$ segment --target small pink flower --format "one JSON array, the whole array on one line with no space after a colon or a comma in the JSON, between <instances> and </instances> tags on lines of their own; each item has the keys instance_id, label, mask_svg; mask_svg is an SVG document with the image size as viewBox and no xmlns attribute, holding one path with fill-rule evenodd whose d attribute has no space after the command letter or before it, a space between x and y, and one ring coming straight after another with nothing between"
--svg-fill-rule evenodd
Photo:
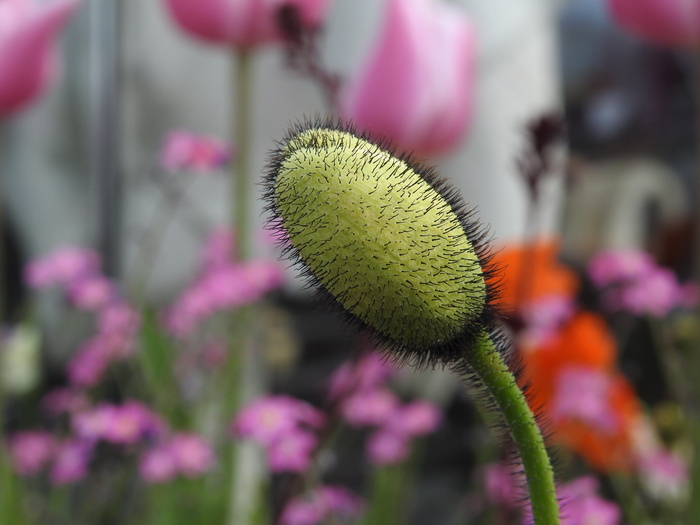
<instances>
[{"instance_id":1,"label":"small pink flower","mask_svg":"<svg viewBox=\"0 0 700 525\"><path fill-rule=\"evenodd\" d=\"M79 440L70 440L59 444L56 450L50 473L50 479L52 483L59 485L71 483L82 480L87 474L88 466L91 456L91 447L87 444Z\"/></svg>"},{"instance_id":2,"label":"small pink flower","mask_svg":"<svg viewBox=\"0 0 700 525\"><path fill-rule=\"evenodd\" d=\"M357 517L361 512L363 505L362 501L348 490L341 487L328 485L319 487L308 494L293 499L285 506L280 519L280 525L315 525L322 522L332 516L351 518Z\"/></svg>"},{"instance_id":3,"label":"small pink flower","mask_svg":"<svg viewBox=\"0 0 700 525\"><path fill-rule=\"evenodd\" d=\"M404 149L426 155L445 151L457 145L462 138L471 120L475 55L474 30L465 12L454 6L438 0L387 0L380 37L360 72L349 82L341 93L340 112L344 118L351 120L361 129L398 144Z\"/></svg>"},{"instance_id":4,"label":"small pink flower","mask_svg":"<svg viewBox=\"0 0 700 525\"><path fill-rule=\"evenodd\" d=\"M114 285L110 280L103 276L97 275L84 278L78 279L71 283L68 288L68 297L75 307L86 310L96 310L105 306L115 297L116 291Z\"/></svg>"},{"instance_id":5,"label":"small pink flower","mask_svg":"<svg viewBox=\"0 0 700 525\"><path fill-rule=\"evenodd\" d=\"M196 477L211 469L214 463L214 454L209 444L205 442L203 438L195 434L178 433L172 437L168 446L178 472L188 477Z\"/></svg>"},{"instance_id":6,"label":"small pink flower","mask_svg":"<svg viewBox=\"0 0 700 525\"><path fill-rule=\"evenodd\" d=\"M503 506L510 509L518 508L526 496L524 475L518 472L513 465L498 462L485 465L482 470L486 498L493 506Z\"/></svg>"},{"instance_id":7,"label":"small pink flower","mask_svg":"<svg viewBox=\"0 0 700 525\"><path fill-rule=\"evenodd\" d=\"M584 525L589 523L599 525L619 525L621 517L621 511L614 503L604 500L597 494L598 486L598 481L590 475L575 479L562 486L559 490L563 512L562 525Z\"/></svg>"},{"instance_id":8,"label":"small pink flower","mask_svg":"<svg viewBox=\"0 0 700 525\"><path fill-rule=\"evenodd\" d=\"M386 465L399 463L407 458L410 450L409 438L405 434L394 432L389 429L384 428L371 434L368 439L366 446L368 455L371 462L378 465Z\"/></svg>"},{"instance_id":9,"label":"small pink flower","mask_svg":"<svg viewBox=\"0 0 700 525\"><path fill-rule=\"evenodd\" d=\"M355 393L344 400L341 408L344 419L350 424L355 426L380 425L384 423L398 408L399 404L399 400L392 392L385 388L374 388L374 389Z\"/></svg>"},{"instance_id":10,"label":"small pink flower","mask_svg":"<svg viewBox=\"0 0 700 525\"><path fill-rule=\"evenodd\" d=\"M427 401L415 401L404 405L393 412L386 423L385 428L409 436L422 436L435 431L441 422L442 415L438 407L434 404Z\"/></svg>"},{"instance_id":11,"label":"small pink flower","mask_svg":"<svg viewBox=\"0 0 700 525\"><path fill-rule=\"evenodd\" d=\"M201 259L200 265L204 272L230 264L234 261L236 255L234 251L235 241L235 235L228 229L220 228L208 235L200 255Z\"/></svg>"},{"instance_id":12,"label":"small pink flower","mask_svg":"<svg viewBox=\"0 0 700 525\"><path fill-rule=\"evenodd\" d=\"M680 500L687 494L689 486L689 463L678 455L659 448L650 454L646 454L638 460L639 478L649 493L659 499L674 500Z\"/></svg>"},{"instance_id":13,"label":"small pink flower","mask_svg":"<svg viewBox=\"0 0 700 525\"><path fill-rule=\"evenodd\" d=\"M303 424L316 429L324 423L324 417L322 413L310 405L288 396L265 396L257 399L242 409L234 421L233 426L234 433L242 437L246 437L264 445L269 445L279 437L299 429Z\"/></svg>"},{"instance_id":14,"label":"small pink flower","mask_svg":"<svg viewBox=\"0 0 700 525\"><path fill-rule=\"evenodd\" d=\"M163 483L173 480L177 474L177 468L175 460L170 450L167 446L159 446L147 450L140 456L139 463L139 472L144 481L151 483Z\"/></svg>"},{"instance_id":15,"label":"small pink flower","mask_svg":"<svg viewBox=\"0 0 700 525\"><path fill-rule=\"evenodd\" d=\"M555 391L551 409L549 415L555 420L578 420L592 426L603 433L614 433L620 422L617 415L610 403L611 389L613 385L613 377L608 373L598 369L579 366L568 366L561 369L557 375L555 382Z\"/></svg>"},{"instance_id":16,"label":"small pink flower","mask_svg":"<svg viewBox=\"0 0 700 525\"><path fill-rule=\"evenodd\" d=\"M655 268L655 264L650 254L639 250L629 249L606 250L597 254L592 258L587 267L587 272L592 282L597 286L601 288L622 282L631 282L642 278Z\"/></svg>"},{"instance_id":17,"label":"small pink flower","mask_svg":"<svg viewBox=\"0 0 700 525\"><path fill-rule=\"evenodd\" d=\"M350 362L345 363L332 374L329 384L329 395L331 399L336 399L340 397L345 397L357 391L371 390L383 384L395 371L391 364L386 361L378 352L365 352L356 363Z\"/></svg>"},{"instance_id":18,"label":"small pink flower","mask_svg":"<svg viewBox=\"0 0 700 525\"><path fill-rule=\"evenodd\" d=\"M94 251L75 247L68 247L57 250L40 259L30 262L25 271L25 278L28 285L34 288L40 288L57 284L66 286L78 279L88 276L92 276L98 273L100 264L99 257Z\"/></svg>"},{"instance_id":19,"label":"small pink flower","mask_svg":"<svg viewBox=\"0 0 700 525\"><path fill-rule=\"evenodd\" d=\"M24 431L15 433L10 437L8 445L10 457L15 471L22 476L28 476L36 474L47 465L52 458L56 449L56 443L54 438L51 434L41 431Z\"/></svg>"},{"instance_id":20,"label":"small pink flower","mask_svg":"<svg viewBox=\"0 0 700 525\"><path fill-rule=\"evenodd\" d=\"M99 383L109 365L111 360L99 342L91 340L81 345L75 355L72 357L67 366L67 373L71 385L84 388L93 386Z\"/></svg>"},{"instance_id":21,"label":"small pink flower","mask_svg":"<svg viewBox=\"0 0 700 525\"><path fill-rule=\"evenodd\" d=\"M57 57L54 43L59 32L66 23L78 5L78 0L55 0L51 2L40 2L31 0L0 1L0 117L5 117L23 108L44 91L55 76L57 68Z\"/></svg>"},{"instance_id":22,"label":"small pink flower","mask_svg":"<svg viewBox=\"0 0 700 525\"><path fill-rule=\"evenodd\" d=\"M294 430L278 435L275 440L268 444L266 448L268 465L271 471L276 473L281 472L302 472L306 471L310 464L312 455L317 443L317 438L310 433L302 430L294 429Z\"/></svg>"},{"instance_id":23,"label":"small pink flower","mask_svg":"<svg viewBox=\"0 0 700 525\"><path fill-rule=\"evenodd\" d=\"M74 390L70 388L59 388L51 391L45 395L42 401L42 408L49 414L53 416L58 416L65 413L72 414L86 409L88 404L88 400L84 393L78 390Z\"/></svg>"},{"instance_id":24,"label":"small pink flower","mask_svg":"<svg viewBox=\"0 0 700 525\"><path fill-rule=\"evenodd\" d=\"M532 302L522 309L525 327L519 336L519 341L525 348L538 346L544 344L556 335L560 326L573 315L574 309L573 298L567 295L549 295Z\"/></svg>"},{"instance_id":25,"label":"small pink flower","mask_svg":"<svg viewBox=\"0 0 700 525\"><path fill-rule=\"evenodd\" d=\"M330 0L164 0L174 19L181 28L193 36L208 42L245 48L282 40L277 21L278 11L284 5L296 7L302 23L308 28L317 28L323 22Z\"/></svg>"},{"instance_id":26,"label":"small pink flower","mask_svg":"<svg viewBox=\"0 0 700 525\"><path fill-rule=\"evenodd\" d=\"M185 170L200 173L206 173L221 168L227 164L231 156L230 149L222 142L212 137L192 134L181 130L171 131L166 137L160 156L160 164L163 169L171 172Z\"/></svg>"}]
</instances>

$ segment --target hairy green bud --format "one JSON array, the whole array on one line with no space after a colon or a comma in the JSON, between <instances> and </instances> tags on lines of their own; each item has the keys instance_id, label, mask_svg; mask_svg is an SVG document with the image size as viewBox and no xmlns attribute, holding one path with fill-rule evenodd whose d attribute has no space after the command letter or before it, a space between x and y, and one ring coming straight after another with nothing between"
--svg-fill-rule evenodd
<instances>
[{"instance_id":1,"label":"hairy green bud","mask_svg":"<svg viewBox=\"0 0 700 525\"><path fill-rule=\"evenodd\" d=\"M374 142L346 127L327 122L320 124L298 126L273 154L267 183L267 200L287 245L305 270L348 315L395 347L424 359L452 360L444 351L482 331L490 297L476 228L453 190L436 181L432 171L407 157L396 156L390 148Z\"/></svg>"}]
</instances>

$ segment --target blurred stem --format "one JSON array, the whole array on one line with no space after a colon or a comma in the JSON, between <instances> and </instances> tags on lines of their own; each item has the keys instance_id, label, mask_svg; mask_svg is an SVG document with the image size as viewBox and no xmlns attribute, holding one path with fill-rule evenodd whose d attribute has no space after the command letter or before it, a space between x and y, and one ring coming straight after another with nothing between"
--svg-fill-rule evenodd
<instances>
[{"instance_id":1,"label":"blurred stem","mask_svg":"<svg viewBox=\"0 0 700 525\"><path fill-rule=\"evenodd\" d=\"M553 471L541 432L522 392L518 386L502 355L495 346L489 334L483 333L475 347L466 350L463 359L474 371L498 406L517 448L525 473L530 497L534 525L559 525L559 511Z\"/></svg>"},{"instance_id":2,"label":"blurred stem","mask_svg":"<svg viewBox=\"0 0 700 525\"><path fill-rule=\"evenodd\" d=\"M235 90L233 124L232 129L236 152L235 156L231 165L231 189L232 193L231 232L236 237L236 253L239 260L244 260L250 256L249 205L251 180L250 173L251 138L250 130L251 116L251 64L252 60L251 51L246 49L240 49L233 53L234 65L233 69Z\"/></svg>"}]
</instances>

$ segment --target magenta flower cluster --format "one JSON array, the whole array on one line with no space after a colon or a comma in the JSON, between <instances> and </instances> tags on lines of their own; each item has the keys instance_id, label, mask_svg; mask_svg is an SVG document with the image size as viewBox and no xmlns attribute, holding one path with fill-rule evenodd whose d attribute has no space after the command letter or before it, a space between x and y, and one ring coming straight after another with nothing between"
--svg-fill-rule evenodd
<instances>
[{"instance_id":1,"label":"magenta flower cluster","mask_svg":"<svg viewBox=\"0 0 700 525\"><path fill-rule=\"evenodd\" d=\"M435 431L441 421L441 413L434 404L421 400L404 403L389 389L386 380L393 374L393 369L378 353L366 353L355 363L347 363L337 370L330 380L330 400L337 400L341 416L350 425L358 428L367 427L372 429L366 444L368 457L374 464L385 465L398 463L406 459L410 451L411 440L416 437L423 436Z\"/></svg>"},{"instance_id":2,"label":"magenta flower cluster","mask_svg":"<svg viewBox=\"0 0 700 525\"><path fill-rule=\"evenodd\" d=\"M161 168L168 172L187 171L198 173L207 173L226 166L230 161L233 155L230 147L222 141L211 136L194 134L184 130L172 130L166 136L160 154L159 164Z\"/></svg>"},{"instance_id":3,"label":"magenta flower cluster","mask_svg":"<svg viewBox=\"0 0 700 525\"><path fill-rule=\"evenodd\" d=\"M263 259L244 261L234 260L232 234L222 231L215 231L206 242L198 274L192 283L183 292L165 314L165 323L170 332L178 337L184 338L192 334L203 321L217 313L257 301L265 294L281 285L283 281L283 272L281 266L276 262Z\"/></svg>"},{"instance_id":4,"label":"magenta flower cluster","mask_svg":"<svg viewBox=\"0 0 700 525\"><path fill-rule=\"evenodd\" d=\"M86 398L80 403L56 405L55 394L51 406L53 417L61 416L60 409L68 409L69 431L63 438L44 431L19 431L10 436L8 446L13 466L16 472L24 476L35 476L46 470L51 482L55 484L73 483L85 478L96 447L102 441L122 448L126 453L133 453L139 456L139 470L143 479L148 482L164 482L181 475L190 477L200 475L213 467L214 455L208 443L200 436L190 433L173 433L162 419L141 402L131 400L119 405L104 402L90 407ZM68 392L60 392L65 400Z\"/></svg>"},{"instance_id":5,"label":"magenta flower cluster","mask_svg":"<svg viewBox=\"0 0 700 525\"><path fill-rule=\"evenodd\" d=\"M629 249L603 251L591 259L587 268L590 279L601 291L601 299L605 307L610 311L626 311L636 315L648 315L654 317L665 317L676 308L692 308L697 304L699 291L696 283L681 284L676 276L670 269L658 266L654 261L650 254L639 250Z\"/></svg>"},{"instance_id":6,"label":"magenta flower cluster","mask_svg":"<svg viewBox=\"0 0 700 525\"><path fill-rule=\"evenodd\" d=\"M326 419L323 413L308 403L288 396L279 395L259 397L241 410L232 423L232 432L235 436L249 439L262 446L266 453L268 466L272 472L305 472L310 465L313 453L318 443L317 432L324 424Z\"/></svg>"},{"instance_id":7,"label":"magenta flower cluster","mask_svg":"<svg viewBox=\"0 0 700 525\"><path fill-rule=\"evenodd\" d=\"M101 380L110 364L127 358L133 353L134 340L140 325L140 315L121 296L116 286L102 274L98 255L91 250L70 247L58 250L45 257L29 263L25 269L25 279L29 286L35 289L42 289L54 286L61 288L69 302L76 308L93 313L96 318L96 333L81 344L67 365L69 379L72 385L83 387L90 387L95 385Z\"/></svg>"},{"instance_id":8,"label":"magenta flower cluster","mask_svg":"<svg viewBox=\"0 0 700 525\"><path fill-rule=\"evenodd\" d=\"M345 488L329 485L318 487L307 494L293 499L285 506L279 521L280 525L316 525L324 522L333 516L347 519L359 516L363 508L363 501Z\"/></svg>"}]
</instances>

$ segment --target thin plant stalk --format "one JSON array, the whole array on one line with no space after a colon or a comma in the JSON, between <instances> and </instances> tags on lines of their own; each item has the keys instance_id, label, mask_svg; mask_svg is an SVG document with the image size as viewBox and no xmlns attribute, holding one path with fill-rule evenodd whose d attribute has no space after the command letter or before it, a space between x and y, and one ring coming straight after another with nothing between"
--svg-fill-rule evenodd
<instances>
[{"instance_id":1,"label":"thin plant stalk","mask_svg":"<svg viewBox=\"0 0 700 525\"><path fill-rule=\"evenodd\" d=\"M240 49L233 53L233 84L235 88L232 125L233 138L237 152L231 165L231 232L234 236L235 257L241 262L251 257L250 194L252 182L250 168L251 138L252 80L251 69L252 55L250 50ZM236 411L246 398L259 394L260 386L264 373L258 356L253 347L251 332L246 330L254 324L255 307L248 306L231 311L229 321L229 357L225 406L227 410ZM261 460L247 444L233 443L230 455L230 489L227 521L228 525L243 525L249 523L255 508L254 504L262 478Z\"/></svg>"},{"instance_id":2,"label":"thin plant stalk","mask_svg":"<svg viewBox=\"0 0 700 525\"><path fill-rule=\"evenodd\" d=\"M469 349L465 359L476 374L492 398L496 403L517 448L524 469L530 496L534 525L555 525L559 523L559 511L553 471L543 438L534 416L527 403L525 396L518 386L502 355L495 346L489 334L483 334L479 343L474 349Z\"/></svg>"}]
</instances>

